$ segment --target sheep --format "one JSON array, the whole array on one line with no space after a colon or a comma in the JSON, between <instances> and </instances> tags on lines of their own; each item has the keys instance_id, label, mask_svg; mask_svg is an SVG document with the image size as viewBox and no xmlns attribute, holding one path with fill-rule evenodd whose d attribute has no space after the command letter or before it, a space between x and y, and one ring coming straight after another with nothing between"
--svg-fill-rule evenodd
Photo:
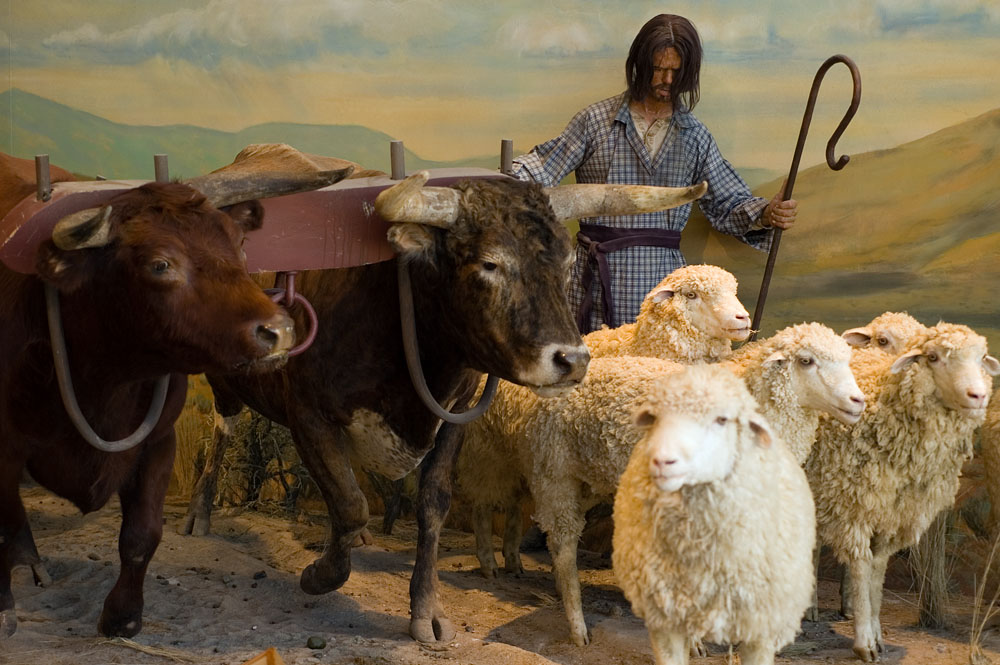
<instances>
[{"instance_id":1,"label":"sheep","mask_svg":"<svg viewBox=\"0 0 1000 665\"><path fill-rule=\"evenodd\" d=\"M585 381L571 394L543 400L527 390L501 381L494 404L484 416L467 427L457 467L459 491L472 506L480 571L489 578L498 574L492 546L492 509L497 505L507 514L503 550L506 571L517 573L522 570L518 548L520 533L520 503L529 495L535 500L535 519L548 538L557 583L575 644L588 643L576 566L576 546L584 528L586 510L612 495L639 434L631 425L631 413L657 376L681 371L685 365L656 358L627 356L592 359ZM829 410L849 423L857 419L865 403L848 366L850 351L846 342L824 325L813 323L789 327L770 339L754 344L725 367L745 377L758 399L776 419L778 432L788 431L806 451L810 447L816 428L815 408Z\"/></svg>"},{"instance_id":2,"label":"sheep","mask_svg":"<svg viewBox=\"0 0 1000 665\"><path fill-rule=\"evenodd\" d=\"M888 311L875 318L865 326L848 329L842 333L842 337L853 347L857 349L877 349L891 355L899 354L913 336L925 331L926 327L906 312L894 312Z\"/></svg>"},{"instance_id":3,"label":"sheep","mask_svg":"<svg viewBox=\"0 0 1000 665\"><path fill-rule=\"evenodd\" d=\"M732 351L732 341L743 341L750 335L750 316L738 299L736 278L726 270L712 265L689 265L674 270L646 295L636 322L613 328L603 327L584 336L592 357L633 355L657 357L687 363L704 361L715 362L728 357Z\"/></svg>"},{"instance_id":4,"label":"sheep","mask_svg":"<svg viewBox=\"0 0 1000 665\"><path fill-rule=\"evenodd\" d=\"M852 424L860 418L865 405L864 396L850 371L851 349L846 341L825 325L814 322L789 326L769 338L742 346L725 364L744 380L768 421L793 453L800 465L804 464L814 443L821 413L827 413L845 423Z\"/></svg>"},{"instance_id":5,"label":"sheep","mask_svg":"<svg viewBox=\"0 0 1000 665\"><path fill-rule=\"evenodd\" d=\"M786 446L775 435L742 382L721 366L693 366L658 379L634 416L642 435L623 474L614 501L613 567L617 581L637 616L645 619L657 665L686 665L693 641L702 638L717 642L739 643L743 665L772 665L776 651L793 641L811 597L814 579L811 564L815 533L813 503L804 472Z\"/></svg>"},{"instance_id":6,"label":"sheep","mask_svg":"<svg viewBox=\"0 0 1000 665\"><path fill-rule=\"evenodd\" d=\"M984 424L981 430L981 451L986 472L987 482L987 490L990 496L991 510L991 525L995 534L1000 523L1000 399L992 399L988 406Z\"/></svg>"},{"instance_id":7,"label":"sheep","mask_svg":"<svg viewBox=\"0 0 1000 665\"><path fill-rule=\"evenodd\" d=\"M941 510L953 505L962 463L972 455L973 432L982 423L992 386L988 376L1000 374L1000 363L987 353L986 340L964 325L940 323L913 337L898 357L886 356L880 364L873 362L856 373L870 406L854 426L822 421L812 455L805 466L816 504L819 541L830 546L837 558L849 568L854 606L854 653L863 661L875 661L884 647L879 617L885 570L890 554L915 543Z\"/></svg>"}]
</instances>

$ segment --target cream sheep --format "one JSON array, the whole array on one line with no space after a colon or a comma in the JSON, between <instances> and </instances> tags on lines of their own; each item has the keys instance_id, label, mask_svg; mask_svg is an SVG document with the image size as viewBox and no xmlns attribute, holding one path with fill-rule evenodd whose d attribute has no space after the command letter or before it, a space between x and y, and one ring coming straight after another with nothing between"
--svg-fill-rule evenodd
<instances>
[{"instance_id":1,"label":"cream sheep","mask_svg":"<svg viewBox=\"0 0 1000 665\"><path fill-rule=\"evenodd\" d=\"M744 345L725 364L743 378L765 417L793 453L800 465L805 463L814 443L821 413L828 413L844 423L852 424L860 418L865 404L864 396L858 387L850 368L851 350L847 342L825 325L813 322L791 326L781 330L770 338Z\"/></svg>"},{"instance_id":2,"label":"cream sheep","mask_svg":"<svg viewBox=\"0 0 1000 665\"><path fill-rule=\"evenodd\" d=\"M592 357L629 355L657 357L687 363L719 361L731 355L731 342L744 340L750 335L750 316L737 297L737 281L729 271L711 265L689 265L674 270L646 295L636 322L613 328L603 327L584 336Z\"/></svg>"},{"instance_id":3,"label":"cream sheep","mask_svg":"<svg viewBox=\"0 0 1000 665\"><path fill-rule=\"evenodd\" d=\"M535 501L535 520L547 535L555 574L575 643L587 644L576 564L576 545L583 531L586 510L612 494L639 434L631 425L631 413L654 379L665 373L681 371L683 365L659 359L627 356L618 358L593 358L583 385L565 396L542 400L528 390L501 381L493 406L483 417L468 426L457 467L459 492L471 505L481 571L487 578L498 574L492 546L492 509L498 508L507 515L503 546L505 568L510 572L522 571L518 549L521 523L520 504L529 494ZM744 376L756 398L775 419L777 432L789 434L806 454L813 443L818 419L817 408L854 423L865 404L849 367L850 350L846 342L825 326L812 322L786 328L771 338L749 346L724 366Z\"/></svg>"},{"instance_id":4,"label":"cream sheep","mask_svg":"<svg viewBox=\"0 0 1000 665\"><path fill-rule=\"evenodd\" d=\"M743 384L724 368L695 365L657 380L634 417L642 435L621 478L614 504L613 564L616 577L635 614L645 619L657 665L686 665L691 645L697 639L739 644L743 665L773 664L776 651L793 640L813 589L812 559L815 531L812 497L802 469L767 423Z\"/></svg>"},{"instance_id":5,"label":"cream sheep","mask_svg":"<svg viewBox=\"0 0 1000 665\"><path fill-rule=\"evenodd\" d=\"M863 661L873 661L884 648L879 617L885 570L890 554L915 543L939 512L953 504L962 464L972 453L973 431L982 423L992 386L987 374L1000 374L1000 362L987 354L986 340L965 326L941 323L915 336L896 359L887 355L881 365L871 363L856 375L870 405L858 423L850 426L822 421L812 457L805 466L816 501L818 536L849 569L854 610L854 651Z\"/></svg>"}]
</instances>

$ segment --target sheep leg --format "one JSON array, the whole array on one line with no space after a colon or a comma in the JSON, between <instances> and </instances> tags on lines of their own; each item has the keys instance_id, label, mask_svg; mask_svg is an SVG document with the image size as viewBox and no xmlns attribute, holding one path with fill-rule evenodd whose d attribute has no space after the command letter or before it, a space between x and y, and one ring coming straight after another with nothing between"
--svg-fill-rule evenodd
<instances>
[{"instance_id":1,"label":"sheep leg","mask_svg":"<svg viewBox=\"0 0 1000 665\"><path fill-rule=\"evenodd\" d=\"M553 571L558 589L570 627L571 637L576 646L584 646L590 643L582 609L581 592L577 567L577 549L578 533L567 533L558 529L548 533L548 544L553 562Z\"/></svg>"},{"instance_id":2,"label":"sheep leg","mask_svg":"<svg viewBox=\"0 0 1000 665\"><path fill-rule=\"evenodd\" d=\"M846 618L850 618L854 615L853 600L851 594L851 585L850 570L848 566L840 565L840 587L841 605L840 612Z\"/></svg>"},{"instance_id":3,"label":"sheep leg","mask_svg":"<svg viewBox=\"0 0 1000 665\"><path fill-rule=\"evenodd\" d=\"M854 623L855 635L853 650L859 659L865 662L874 662L878 660L878 645L874 633L871 619L872 611L872 596L871 589L873 573L873 561L869 558L856 558L849 562L852 586L852 593L855 603Z\"/></svg>"},{"instance_id":4,"label":"sheep leg","mask_svg":"<svg viewBox=\"0 0 1000 665\"><path fill-rule=\"evenodd\" d=\"M492 507L486 504L475 503L473 507L473 527L476 543L476 554L479 561L481 574L488 579L497 577L498 569L494 553L492 539Z\"/></svg>"},{"instance_id":5,"label":"sheep leg","mask_svg":"<svg viewBox=\"0 0 1000 665\"><path fill-rule=\"evenodd\" d=\"M505 526L503 544L504 567L507 573L518 575L525 571L520 557L520 543L522 536L522 514L520 501L513 499L506 505Z\"/></svg>"},{"instance_id":6,"label":"sheep leg","mask_svg":"<svg viewBox=\"0 0 1000 665\"><path fill-rule=\"evenodd\" d=\"M688 665L689 659L688 655L689 645L685 634L665 629L658 629L648 628L656 665Z\"/></svg>"},{"instance_id":7,"label":"sheep leg","mask_svg":"<svg viewBox=\"0 0 1000 665\"><path fill-rule=\"evenodd\" d=\"M806 611L804 617L805 621L815 622L819 621L818 596L819 577L820 555L821 547L818 543L813 551L813 568L815 572L816 583L813 588L813 600L811 606Z\"/></svg>"},{"instance_id":8,"label":"sheep leg","mask_svg":"<svg viewBox=\"0 0 1000 665\"><path fill-rule=\"evenodd\" d=\"M741 665L773 665L775 658L774 647L755 642L745 642L740 645L739 652Z\"/></svg>"},{"instance_id":9,"label":"sheep leg","mask_svg":"<svg viewBox=\"0 0 1000 665\"><path fill-rule=\"evenodd\" d=\"M880 619L880 613L885 575L891 551L878 546L874 553L872 565L872 579L870 587L871 601L871 628L877 648L880 653L885 651Z\"/></svg>"}]
</instances>

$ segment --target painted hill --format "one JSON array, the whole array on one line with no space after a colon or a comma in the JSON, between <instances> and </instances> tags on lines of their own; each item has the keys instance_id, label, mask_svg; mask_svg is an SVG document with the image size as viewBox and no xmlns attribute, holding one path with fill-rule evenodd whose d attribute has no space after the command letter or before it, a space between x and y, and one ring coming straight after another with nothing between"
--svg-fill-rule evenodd
<instances>
[{"instance_id":1,"label":"painted hill","mask_svg":"<svg viewBox=\"0 0 1000 665\"><path fill-rule=\"evenodd\" d=\"M971 325L990 337L994 349L1000 352L1000 312L994 295L1000 283L1000 179L1000 113L1000 108L896 148L853 156L843 170L834 173L825 164L799 172L793 196L799 201L799 224L783 236L762 324L762 335L789 323L813 319L826 322L838 329L863 322L888 309L904 309L930 325L941 319ZM741 299L753 311L766 257L708 229L704 219L693 219L683 240L688 261L718 263L734 271L741 282ZM757 188L760 195L768 196L780 186L779 179Z\"/></svg>"},{"instance_id":2,"label":"painted hill","mask_svg":"<svg viewBox=\"0 0 1000 665\"><path fill-rule=\"evenodd\" d=\"M389 143L393 137L358 125L309 125L289 123L271 123L253 126L237 132L225 132L188 125L140 126L119 124L17 89L10 89L0 94L0 126L12 128L0 138L0 152L31 159L35 154L48 153L51 162L76 173L111 178L153 178L152 154L168 153L171 176L184 177L201 174L228 163L246 145L259 142L287 142L304 151L341 157L376 169L389 170ZM407 169L465 166L498 167L498 156L487 156L451 162L437 162L424 159L406 150Z\"/></svg>"}]
</instances>

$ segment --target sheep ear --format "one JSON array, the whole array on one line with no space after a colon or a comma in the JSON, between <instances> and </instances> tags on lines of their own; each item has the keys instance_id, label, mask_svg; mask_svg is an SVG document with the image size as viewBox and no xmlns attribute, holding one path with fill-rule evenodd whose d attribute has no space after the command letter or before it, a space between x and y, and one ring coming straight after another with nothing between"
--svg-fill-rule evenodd
<instances>
[{"instance_id":1,"label":"sheep ear","mask_svg":"<svg viewBox=\"0 0 1000 665\"><path fill-rule=\"evenodd\" d=\"M768 367L773 364L782 362L787 360L787 356L783 352L779 350L780 351L775 351L762 362L763 366Z\"/></svg>"},{"instance_id":2,"label":"sheep ear","mask_svg":"<svg viewBox=\"0 0 1000 665\"><path fill-rule=\"evenodd\" d=\"M674 296L674 290L665 288L654 292L649 295L650 298L653 303L659 303L668 300Z\"/></svg>"},{"instance_id":3,"label":"sheep ear","mask_svg":"<svg viewBox=\"0 0 1000 665\"><path fill-rule=\"evenodd\" d=\"M983 359L982 363L986 372L992 376L1000 375L1000 361L990 355L986 355Z\"/></svg>"},{"instance_id":4,"label":"sheep ear","mask_svg":"<svg viewBox=\"0 0 1000 665\"><path fill-rule=\"evenodd\" d=\"M647 429L653 426L656 421L656 417L654 413L647 408L641 408L633 415L633 423L638 427L642 429Z\"/></svg>"},{"instance_id":5,"label":"sheep ear","mask_svg":"<svg viewBox=\"0 0 1000 665\"><path fill-rule=\"evenodd\" d=\"M901 355L893 362L890 368L890 372L893 374L899 373L909 365L916 361L923 353L920 349L913 349Z\"/></svg>"},{"instance_id":6,"label":"sheep ear","mask_svg":"<svg viewBox=\"0 0 1000 665\"><path fill-rule=\"evenodd\" d=\"M850 345L856 347L863 347L867 345L871 339L871 335L869 331L864 328L853 328L843 332L841 336Z\"/></svg>"},{"instance_id":7,"label":"sheep ear","mask_svg":"<svg viewBox=\"0 0 1000 665\"><path fill-rule=\"evenodd\" d=\"M755 436L757 445L762 448L769 448L772 444L773 440L773 436L768 426L763 421L759 421L755 419L749 419L749 426Z\"/></svg>"}]
</instances>

